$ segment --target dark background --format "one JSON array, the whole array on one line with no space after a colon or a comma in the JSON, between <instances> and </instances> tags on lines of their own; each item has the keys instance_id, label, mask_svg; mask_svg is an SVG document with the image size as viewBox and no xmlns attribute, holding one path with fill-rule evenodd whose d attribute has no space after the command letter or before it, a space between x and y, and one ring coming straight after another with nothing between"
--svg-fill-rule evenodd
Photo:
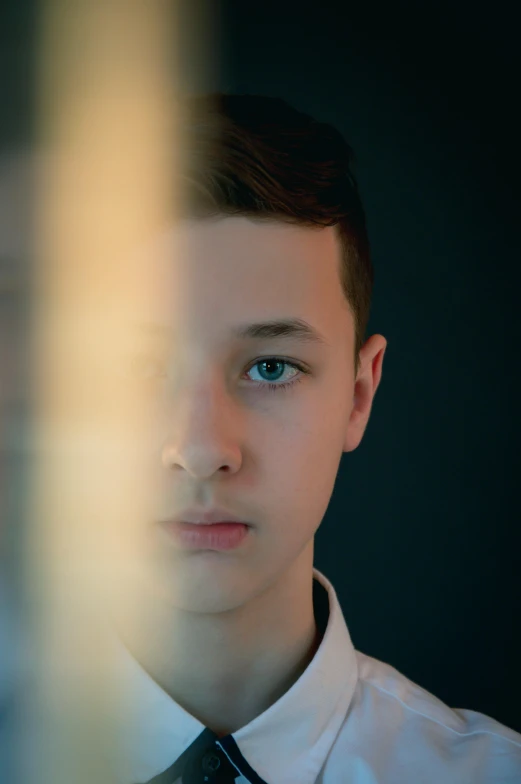
<instances>
[{"instance_id":1,"label":"dark background","mask_svg":"<svg viewBox=\"0 0 521 784\"><path fill-rule=\"evenodd\" d=\"M520 49L515 5L502 2L480 8L469 2L364 3L215 0L205 36L194 42L195 17L210 4L193 0L181 37L184 47L217 45L217 64L201 68L187 54L184 78L189 89L218 89L280 96L319 119L336 124L356 151L356 170L367 213L376 278L369 334L380 333L388 339L382 378L366 433L358 450L343 456L331 504L316 537L315 565L333 582L356 649L390 664L449 705L482 712L521 732L521 660L520 413L520 243L518 226L520 177L519 138ZM1 143L4 149L31 135L34 2L5 5L0 44Z\"/></svg>"},{"instance_id":2,"label":"dark background","mask_svg":"<svg viewBox=\"0 0 521 784\"><path fill-rule=\"evenodd\" d=\"M222 90L277 95L341 130L355 150L358 177L368 218L376 277L368 334L381 333L388 341L382 377L364 439L357 451L343 456L333 497L316 539L315 564L335 585L356 648L393 666L451 706L480 711L521 732L521 617L520 456L521 260L519 232L521 60L515 8L501 2L481 7L463 2L363 3L220 0L214 40L219 40L219 68L203 77L194 67L185 75L195 90L203 82Z\"/></svg>"}]
</instances>

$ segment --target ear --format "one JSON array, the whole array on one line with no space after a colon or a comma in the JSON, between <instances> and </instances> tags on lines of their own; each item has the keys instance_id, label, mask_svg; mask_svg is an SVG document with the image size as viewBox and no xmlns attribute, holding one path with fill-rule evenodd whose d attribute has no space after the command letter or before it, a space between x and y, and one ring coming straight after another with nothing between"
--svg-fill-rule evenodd
<instances>
[{"instance_id":1,"label":"ear","mask_svg":"<svg viewBox=\"0 0 521 784\"><path fill-rule=\"evenodd\" d=\"M373 400L381 379L383 359L387 345L386 339L381 335L370 336L360 351L360 368L355 382L353 404L353 408L349 419L343 451L350 452L357 448L362 439L370 416Z\"/></svg>"}]
</instances>

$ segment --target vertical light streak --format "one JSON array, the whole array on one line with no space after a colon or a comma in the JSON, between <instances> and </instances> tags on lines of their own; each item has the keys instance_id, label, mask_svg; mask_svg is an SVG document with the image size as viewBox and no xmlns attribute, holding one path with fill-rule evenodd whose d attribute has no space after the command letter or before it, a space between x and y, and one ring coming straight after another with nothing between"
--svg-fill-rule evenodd
<instances>
[{"instance_id":1,"label":"vertical light streak","mask_svg":"<svg viewBox=\"0 0 521 784\"><path fill-rule=\"evenodd\" d=\"M45 162L39 178L39 209L32 318L33 414L30 502L25 566L31 615L36 683L27 719L35 724L39 745L21 749L27 767L24 781L85 784L113 782L113 770L103 754L117 746L118 699L112 649L104 634L103 611L139 558L142 526L150 517L150 490L139 468L153 414L135 387L122 387L117 365L130 347L128 327L137 313L153 315L153 270L139 251L176 213L176 196L172 174L179 154L173 98L176 86L172 45L175 21L173 9L163 2L70 0L49 0L43 7L37 108L41 124L40 151ZM139 614L139 594L124 595L133 611Z\"/></svg>"}]
</instances>

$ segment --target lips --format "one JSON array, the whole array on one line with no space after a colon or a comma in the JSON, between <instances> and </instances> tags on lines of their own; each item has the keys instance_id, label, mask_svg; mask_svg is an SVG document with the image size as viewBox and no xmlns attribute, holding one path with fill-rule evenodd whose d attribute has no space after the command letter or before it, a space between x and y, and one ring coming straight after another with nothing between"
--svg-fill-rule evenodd
<instances>
[{"instance_id":1,"label":"lips","mask_svg":"<svg viewBox=\"0 0 521 784\"><path fill-rule=\"evenodd\" d=\"M231 522L222 522L210 524L198 524L183 522L163 522L160 527L164 529L179 548L191 550L210 550L225 551L237 548L247 539L250 527L243 523Z\"/></svg>"},{"instance_id":2,"label":"lips","mask_svg":"<svg viewBox=\"0 0 521 784\"><path fill-rule=\"evenodd\" d=\"M190 523L198 525L210 525L218 523L241 523L245 525L250 525L246 521L228 510L221 507L204 508L200 507L193 507L184 510L174 517L159 522L164 523Z\"/></svg>"}]
</instances>

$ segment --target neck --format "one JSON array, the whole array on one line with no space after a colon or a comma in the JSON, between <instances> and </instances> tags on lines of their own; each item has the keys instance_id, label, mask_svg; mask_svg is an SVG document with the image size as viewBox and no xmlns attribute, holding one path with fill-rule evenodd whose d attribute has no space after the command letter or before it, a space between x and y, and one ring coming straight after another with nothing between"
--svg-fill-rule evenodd
<instances>
[{"instance_id":1,"label":"neck","mask_svg":"<svg viewBox=\"0 0 521 784\"><path fill-rule=\"evenodd\" d=\"M265 590L240 607L225 613L201 613L188 612L154 601L147 609L147 633L137 634L134 626L118 619L118 631L129 650L151 677L184 709L220 736L231 733L246 725L276 702L299 678L311 661L320 643L313 613L313 550L309 547L290 568Z\"/></svg>"}]
</instances>

